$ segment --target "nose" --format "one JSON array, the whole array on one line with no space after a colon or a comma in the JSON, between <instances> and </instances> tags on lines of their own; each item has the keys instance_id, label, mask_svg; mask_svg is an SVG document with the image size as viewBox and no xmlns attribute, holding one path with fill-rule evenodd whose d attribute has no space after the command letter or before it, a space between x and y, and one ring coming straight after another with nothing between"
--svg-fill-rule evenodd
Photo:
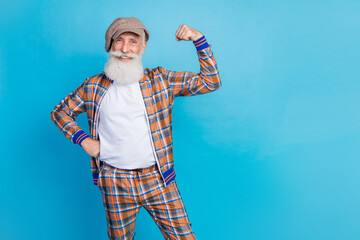
<instances>
[{"instance_id":1,"label":"nose","mask_svg":"<svg viewBox=\"0 0 360 240\"><path fill-rule=\"evenodd\" d=\"M120 50L124 53L130 52L129 51L129 47L126 41L125 43L123 43Z\"/></svg>"}]
</instances>

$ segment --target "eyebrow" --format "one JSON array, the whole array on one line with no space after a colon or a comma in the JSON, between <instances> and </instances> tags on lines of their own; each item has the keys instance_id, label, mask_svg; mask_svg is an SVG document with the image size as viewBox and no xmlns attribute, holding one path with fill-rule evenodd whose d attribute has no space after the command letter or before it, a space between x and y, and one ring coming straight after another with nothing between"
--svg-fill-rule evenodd
<instances>
[{"instance_id":1,"label":"eyebrow","mask_svg":"<svg viewBox=\"0 0 360 240\"><path fill-rule=\"evenodd\" d=\"M131 37L130 40L132 40L139 41L140 39L140 37L136 38L135 37ZM120 40L118 39L123 40L123 38L119 36L120 37L116 38L116 40Z\"/></svg>"}]
</instances>

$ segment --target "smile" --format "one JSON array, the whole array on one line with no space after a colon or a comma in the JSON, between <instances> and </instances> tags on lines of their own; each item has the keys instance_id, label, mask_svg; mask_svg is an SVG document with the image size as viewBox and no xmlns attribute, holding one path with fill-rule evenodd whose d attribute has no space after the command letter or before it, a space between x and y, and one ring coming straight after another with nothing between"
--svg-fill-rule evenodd
<instances>
[{"instance_id":1,"label":"smile","mask_svg":"<svg viewBox=\"0 0 360 240\"><path fill-rule=\"evenodd\" d=\"M119 57L120 60L126 62L130 61L133 59L131 57L127 57L121 56L123 57Z\"/></svg>"}]
</instances>

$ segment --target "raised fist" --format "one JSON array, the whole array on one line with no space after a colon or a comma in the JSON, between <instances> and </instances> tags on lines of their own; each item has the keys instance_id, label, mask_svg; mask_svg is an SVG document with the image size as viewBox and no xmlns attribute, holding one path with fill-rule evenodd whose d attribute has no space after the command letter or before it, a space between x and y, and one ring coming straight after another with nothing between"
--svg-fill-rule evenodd
<instances>
[{"instance_id":1,"label":"raised fist","mask_svg":"<svg viewBox=\"0 0 360 240\"><path fill-rule=\"evenodd\" d=\"M199 39L203 34L195 29L183 24L181 25L180 25L175 34L177 42L178 41L182 40L189 41L195 41Z\"/></svg>"}]
</instances>

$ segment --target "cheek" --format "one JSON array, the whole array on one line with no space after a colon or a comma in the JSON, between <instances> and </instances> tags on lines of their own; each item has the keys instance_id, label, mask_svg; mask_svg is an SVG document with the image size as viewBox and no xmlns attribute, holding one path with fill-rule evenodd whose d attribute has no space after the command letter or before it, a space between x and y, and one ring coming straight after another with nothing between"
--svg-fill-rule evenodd
<instances>
[{"instance_id":1,"label":"cheek","mask_svg":"<svg viewBox=\"0 0 360 240\"><path fill-rule=\"evenodd\" d=\"M121 49L121 43L114 42L113 45L113 50L116 51L122 50Z\"/></svg>"},{"instance_id":2,"label":"cheek","mask_svg":"<svg viewBox=\"0 0 360 240\"><path fill-rule=\"evenodd\" d=\"M138 54L141 52L141 45L137 45L139 46L135 46L137 47L134 49L137 55Z\"/></svg>"}]
</instances>

